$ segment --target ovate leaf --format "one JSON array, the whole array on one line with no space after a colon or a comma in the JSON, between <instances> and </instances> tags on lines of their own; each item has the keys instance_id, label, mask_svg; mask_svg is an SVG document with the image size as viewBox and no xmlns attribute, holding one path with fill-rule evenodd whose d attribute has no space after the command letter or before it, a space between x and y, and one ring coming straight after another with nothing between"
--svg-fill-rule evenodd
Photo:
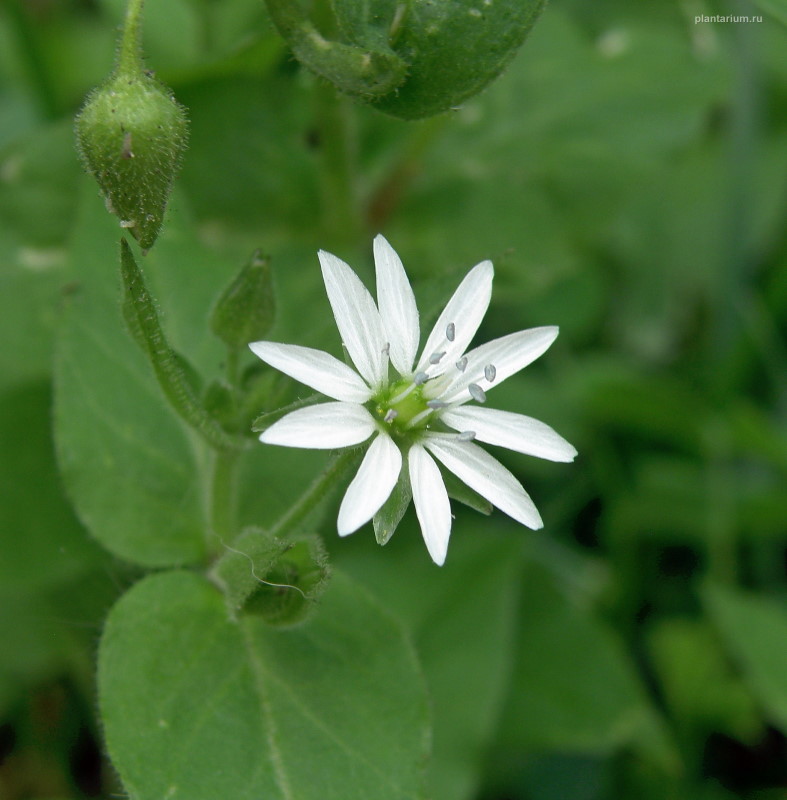
<instances>
[{"instance_id":1,"label":"ovate leaf","mask_svg":"<svg viewBox=\"0 0 787 800\"><path fill-rule=\"evenodd\" d=\"M110 614L98 654L100 702L109 752L129 794L137 800L216 800L220 798L258 798L268 800L407 800L421 797L422 772L427 753L428 717L425 690L413 649L398 623L345 576L336 575L318 611L300 628L271 628L255 616L232 623L219 590L202 578L186 572L170 572L145 578L122 598Z\"/></svg>"}]
</instances>

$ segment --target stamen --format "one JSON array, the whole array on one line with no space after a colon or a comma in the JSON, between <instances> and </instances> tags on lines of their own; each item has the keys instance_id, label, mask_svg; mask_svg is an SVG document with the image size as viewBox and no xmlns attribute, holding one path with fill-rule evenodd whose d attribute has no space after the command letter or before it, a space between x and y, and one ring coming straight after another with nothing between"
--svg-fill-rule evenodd
<instances>
[{"instance_id":1,"label":"stamen","mask_svg":"<svg viewBox=\"0 0 787 800\"><path fill-rule=\"evenodd\" d=\"M430 408L436 410L446 408L449 404L443 401L434 399L427 401L426 405Z\"/></svg>"},{"instance_id":2,"label":"stamen","mask_svg":"<svg viewBox=\"0 0 787 800\"><path fill-rule=\"evenodd\" d=\"M484 376L489 383L491 383L495 380L496 374L496 369L493 364L489 364L484 367Z\"/></svg>"},{"instance_id":3,"label":"stamen","mask_svg":"<svg viewBox=\"0 0 787 800\"><path fill-rule=\"evenodd\" d=\"M449 342L453 342L455 339L455 333L456 331L455 324L452 322L447 325L445 334L446 338Z\"/></svg>"},{"instance_id":4,"label":"stamen","mask_svg":"<svg viewBox=\"0 0 787 800\"><path fill-rule=\"evenodd\" d=\"M460 360L456 362L455 366L460 372L464 372L468 364L468 360L466 356L460 359Z\"/></svg>"},{"instance_id":5,"label":"stamen","mask_svg":"<svg viewBox=\"0 0 787 800\"><path fill-rule=\"evenodd\" d=\"M432 365L438 364L441 359L445 356L445 350L440 352L436 352L431 355L428 362Z\"/></svg>"},{"instance_id":6,"label":"stamen","mask_svg":"<svg viewBox=\"0 0 787 800\"><path fill-rule=\"evenodd\" d=\"M421 412L411 419L409 423L404 427L408 430L419 424L423 420L432 413L432 408L428 408Z\"/></svg>"},{"instance_id":7,"label":"stamen","mask_svg":"<svg viewBox=\"0 0 787 800\"><path fill-rule=\"evenodd\" d=\"M381 351L384 356L389 356L390 354L390 342L387 342L384 346Z\"/></svg>"},{"instance_id":8,"label":"stamen","mask_svg":"<svg viewBox=\"0 0 787 800\"><path fill-rule=\"evenodd\" d=\"M421 385L427 382L429 377L426 372L420 371L415 374L414 379L414 385Z\"/></svg>"},{"instance_id":9,"label":"stamen","mask_svg":"<svg viewBox=\"0 0 787 800\"><path fill-rule=\"evenodd\" d=\"M468 430L460 433L457 437L458 441L465 442L470 442L474 440L476 436L476 432Z\"/></svg>"},{"instance_id":10,"label":"stamen","mask_svg":"<svg viewBox=\"0 0 787 800\"><path fill-rule=\"evenodd\" d=\"M383 419L383 421L387 423L391 423L398 415L398 411L394 409L389 409Z\"/></svg>"},{"instance_id":11,"label":"stamen","mask_svg":"<svg viewBox=\"0 0 787 800\"><path fill-rule=\"evenodd\" d=\"M468 390L472 398L476 401L483 404L486 400L486 395L479 385L475 383L469 383Z\"/></svg>"}]
</instances>

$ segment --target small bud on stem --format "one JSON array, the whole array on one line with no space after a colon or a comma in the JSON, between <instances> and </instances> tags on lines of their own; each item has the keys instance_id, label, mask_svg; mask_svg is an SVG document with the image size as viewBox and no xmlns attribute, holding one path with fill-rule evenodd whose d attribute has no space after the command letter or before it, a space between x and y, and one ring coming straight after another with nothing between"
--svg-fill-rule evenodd
<instances>
[{"instance_id":1,"label":"small bud on stem","mask_svg":"<svg viewBox=\"0 0 787 800\"><path fill-rule=\"evenodd\" d=\"M151 248L159 233L166 205L188 136L188 124L184 109L176 102L169 89L154 78L144 67L141 54L140 29L143 0L130 0L120 44L117 68L107 81L91 93L76 120L77 145L83 164L96 180L111 212L119 217L121 226L129 230L144 249Z\"/></svg>"}]
</instances>

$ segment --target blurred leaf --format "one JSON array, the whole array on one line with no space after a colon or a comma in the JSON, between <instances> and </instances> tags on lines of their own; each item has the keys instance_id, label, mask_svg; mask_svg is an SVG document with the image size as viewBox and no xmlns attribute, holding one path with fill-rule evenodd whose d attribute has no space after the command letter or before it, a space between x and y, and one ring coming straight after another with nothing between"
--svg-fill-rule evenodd
<instances>
[{"instance_id":1,"label":"blurred leaf","mask_svg":"<svg viewBox=\"0 0 787 800\"><path fill-rule=\"evenodd\" d=\"M221 594L209 583L190 573L168 572L143 579L112 610L102 638L99 657L99 690L109 752L129 792L138 800L159 800L180 795L196 800L250 796L281 799L418 798L428 746L428 710L422 678L411 644L394 619L344 576L335 575L318 612L304 626L285 630L268 627L257 618L246 617L238 624L229 621Z\"/></svg>"},{"instance_id":2,"label":"blurred leaf","mask_svg":"<svg viewBox=\"0 0 787 800\"><path fill-rule=\"evenodd\" d=\"M13 232L13 243L30 250L45 250L61 243L72 230L75 208L73 197L79 173L79 168L75 152L72 123L70 119L48 126L43 126L6 147L0 154L0 224L8 226Z\"/></svg>"},{"instance_id":3,"label":"blurred leaf","mask_svg":"<svg viewBox=\"0 0 787 800\"><path fill-rule=\"evenodd\" d=\"M775 18L784 25L787 25L787 0L754 0L755 5L759 7L759 9Z\"/></svg>"},{"instance_id":4,"label":"blurred leaf","mask_svg":"<svg viewBox=\"0 0 787 800\"><path fill-rule=\"evenodd\" d=\"M787 609L785 605L748 592L744 592L717 584L708 583L703 593L703 598L711 618L719 632L726 648L741 671L744 682L762 705L770 721L787 731L787 630Z\"/></svg>"},{"instance_id":5,"label":"blurred leaf","mask_svg":"<svg viewBox=\"0 0 787 800\"><path fill-rule=\"evenodd\" d=\"M186 85L178 89L178 98L190 110L191 130L189 149L185 157L181 179L197 218L228 225L231 229L250 228L258 237L261 223L266 231L283 226L290 231L307 231L316 227L317 193L315 144L309 141L315 136L310 108L311 99L306 87L289 76L273 75L267 80L244 77L210 79ZM275 254L277 279L283 274L280 252L266 239L264 249ZM308 263L312 269L317 269L316 260Z\"/></svg>"},{"instance_id":6,"label":"blurred leaf","mask_svg":"<svg viewBox=\"0 0 787 800\"><path fill-rule=\"evenodd\" d=\"M50 429L50 387L44 383L23 386L0 395L0 553L0 583L5 591L29 592L50 587L79 574L97 561L101 551L90 540L85 530L80 526L62 492L56 468Z\"/></svg>"},{"instance_id":7,"label":"blurred leaf","mask_svg":"<svg viewBox=\"0 0 787 800\"><path fill-rule=\"evenodd\" d=\"M368 586L394 612L405 621L414 638L430 690L435 719L434 746L428 797L462 800L474 797L479 783L481 763L497 722L510 666L512 640L517 622L515 615L515 577L517 573L521 532L512 530L503 538L487 520L479 520L474 514L458 515L445 568L438 569L430 562L416 525L406 517L382 552L368 529L360 531L350 540L342 540L332 549L339 564Z\"/></svg>"},{"instance_id":8,"label":"blurred leaf","mask_svg":"<svg viewBox=\"0 0 787 800\"><path fill-rule=\"evenodd\" d=\"M608 754L625 745L640 747L666 767L674 767L675 755L666 739L661 723L647 699L635 669L614 633L589 611L564 592L546 569L533 562L528 562L522 577L521 617L512 690L507 703L503 722L501 747L523 750L556 750L599 755Z\"/></svg>"},{"instance_id":9,"label":"blurred leaf","mask_svg":"<svg viewBox=\"0 0 787 800\"><path fill-rule=\"evenodd\" d=\"M762 732L762 723L751 696L730 669L713 631L705 622L675 618L660 621L648 631L649 649L673 723L683 733L683 741L700 752L709 733L718 731L743 741L754 742Z\"/></svg>"}]
</instances>

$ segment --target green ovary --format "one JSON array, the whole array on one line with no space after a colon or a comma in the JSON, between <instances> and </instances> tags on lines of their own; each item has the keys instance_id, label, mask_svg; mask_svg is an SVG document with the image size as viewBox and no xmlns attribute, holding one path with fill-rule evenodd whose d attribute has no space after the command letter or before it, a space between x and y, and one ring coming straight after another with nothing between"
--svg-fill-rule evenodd
<instances>
[{"instance_id":1,"label":"green ovary","mask_svg":"<svg viewBox=\"0 0 787 800\"><path fill-rule=\"evenodd\" d=\"M388 387L382 395L374 399L372 410L376 417L389 427L392 433L401 433L425 428L430 415L424 415L423 419L410 426L413 420L424 412L429 410L423 394L423 386L415 386L403 397L395 402L396 398L405 393L407 389L413 386L412 380L401 380ZM391 420L391 411L396 413Z\"/></svg>"}]
</instances>

